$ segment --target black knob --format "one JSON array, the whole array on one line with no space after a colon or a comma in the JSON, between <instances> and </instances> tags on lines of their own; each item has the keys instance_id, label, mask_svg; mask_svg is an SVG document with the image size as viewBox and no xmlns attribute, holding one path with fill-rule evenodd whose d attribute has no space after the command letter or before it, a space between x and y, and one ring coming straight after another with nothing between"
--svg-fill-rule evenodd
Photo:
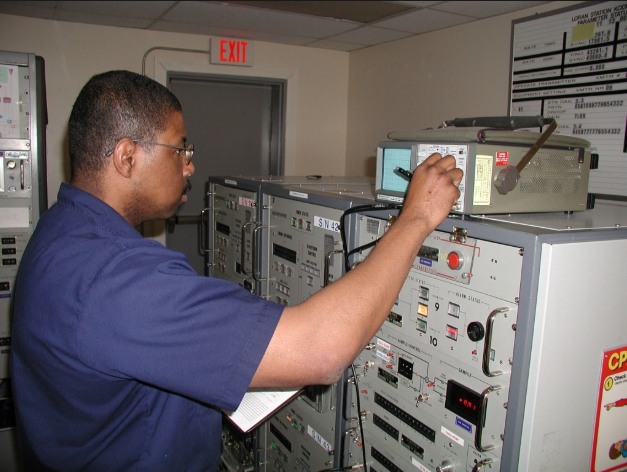
<instances>
[{"instance_id":1,"label":"black knob","mask_svg":"<svg viewBox=\"0 0 627 472\"><path fill-rule=\"evenodd\" d=\"M476 342L480 341L484 338L485 332L483 325L479 322L472 322L468 325L467 332L468 336L472 341Z\"/></svg>"}]
</instances>

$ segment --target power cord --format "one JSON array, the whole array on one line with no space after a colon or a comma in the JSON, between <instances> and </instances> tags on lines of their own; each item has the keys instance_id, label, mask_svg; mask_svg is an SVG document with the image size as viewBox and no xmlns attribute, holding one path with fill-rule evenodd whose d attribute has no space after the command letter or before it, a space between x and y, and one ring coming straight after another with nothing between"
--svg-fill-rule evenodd
<instances>
[{"instance_id":1,"label":"power cord","mask_svg":"<svg viewBox=\"0 0 627 472\"><path fill-rule=\"evenodd\" d=\"M346 228L345 221L346 217L355 213L369 211L394 210L398 210L402 209L402 205L398 204L386 204L382 203L380 204L364 205L355 207L345 210L340 218L340 233L343 249L345 274L351 269L349 256L358 252L374 246L378 241L378 239L363 246L354 249L349 252L345 229Z\"/></svg>"},{"instance_id":2,"label":"power cord","mask_svg":"<svg viewBox=\"0 0 627 472\"><path fill-rule=\"evenodd\" d=\"M368 472L368 469L366 459L366 452L364 436L363 420L362 420L360 400L360 393L358 385L358 377L355 368L354 363L351 363L351 368L353 373L356 396L357 415L361 439L361 446L363 462L363 467L365 472Z\"/></svg>"}]
</instances>

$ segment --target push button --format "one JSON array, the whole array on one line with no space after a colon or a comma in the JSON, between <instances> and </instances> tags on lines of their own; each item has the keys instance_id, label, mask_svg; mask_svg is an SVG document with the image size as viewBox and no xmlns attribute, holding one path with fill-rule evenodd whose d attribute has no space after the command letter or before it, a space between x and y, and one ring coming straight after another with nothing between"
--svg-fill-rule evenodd
<instances>
[{"instance_id":1,"label":"push button","mask_svg":"<svg viewBox=\"0 0 627 472\"><path fill-rule=\"evenodd\" d=\"M448 254L447 260L447 264L450 269L455 270L459 270L462 266L464 261L463 257L460 253L456 251L453 251Z\"/></svg>"}]
</instances>

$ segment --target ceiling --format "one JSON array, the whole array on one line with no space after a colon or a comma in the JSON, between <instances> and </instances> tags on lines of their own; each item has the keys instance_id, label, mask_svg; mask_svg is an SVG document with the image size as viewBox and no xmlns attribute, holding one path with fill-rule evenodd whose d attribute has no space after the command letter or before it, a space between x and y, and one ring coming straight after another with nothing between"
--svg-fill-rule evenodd
<instances>
[{"instance_id":1,"label":"ceiling","mask_svg":"<svg viewBox=\"0 0 627 472\"><path fill-rule=\"evenodd\" d=\"M0 13L53 20L139 29L226 37L344 51L352 51L523 9L551 2L541 1L238 1L224 2L202 1L1 1Z\"/></svg>"}]
</instances>

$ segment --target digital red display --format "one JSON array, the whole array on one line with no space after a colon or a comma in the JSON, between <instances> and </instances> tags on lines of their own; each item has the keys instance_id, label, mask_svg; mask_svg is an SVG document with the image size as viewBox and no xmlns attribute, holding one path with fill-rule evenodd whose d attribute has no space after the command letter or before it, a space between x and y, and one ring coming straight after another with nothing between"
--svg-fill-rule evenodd
<instances>
[{"instance_id":1,"label":"digital red display","mask_svg":"<svg viewBox=\"0 0 627 472\"><path fill-rule=\"evenodd\" d=\"M463 397L458 397L457 399L458 405L459 405L463 408L473 412L477 410L477 406L475 403L468 399Z\"/></svg>"},{"instance_id":2,"label":"digital red display","mask_svg":"<svg viewBox=\"0 0 627 472\"><path fill-rule=\"evenodd\" d=\"M478 423L481 401L480 395L457 382L453 380L448 380L445 406L446 408L475 425Z\"/></svg>"}]
</instances>

